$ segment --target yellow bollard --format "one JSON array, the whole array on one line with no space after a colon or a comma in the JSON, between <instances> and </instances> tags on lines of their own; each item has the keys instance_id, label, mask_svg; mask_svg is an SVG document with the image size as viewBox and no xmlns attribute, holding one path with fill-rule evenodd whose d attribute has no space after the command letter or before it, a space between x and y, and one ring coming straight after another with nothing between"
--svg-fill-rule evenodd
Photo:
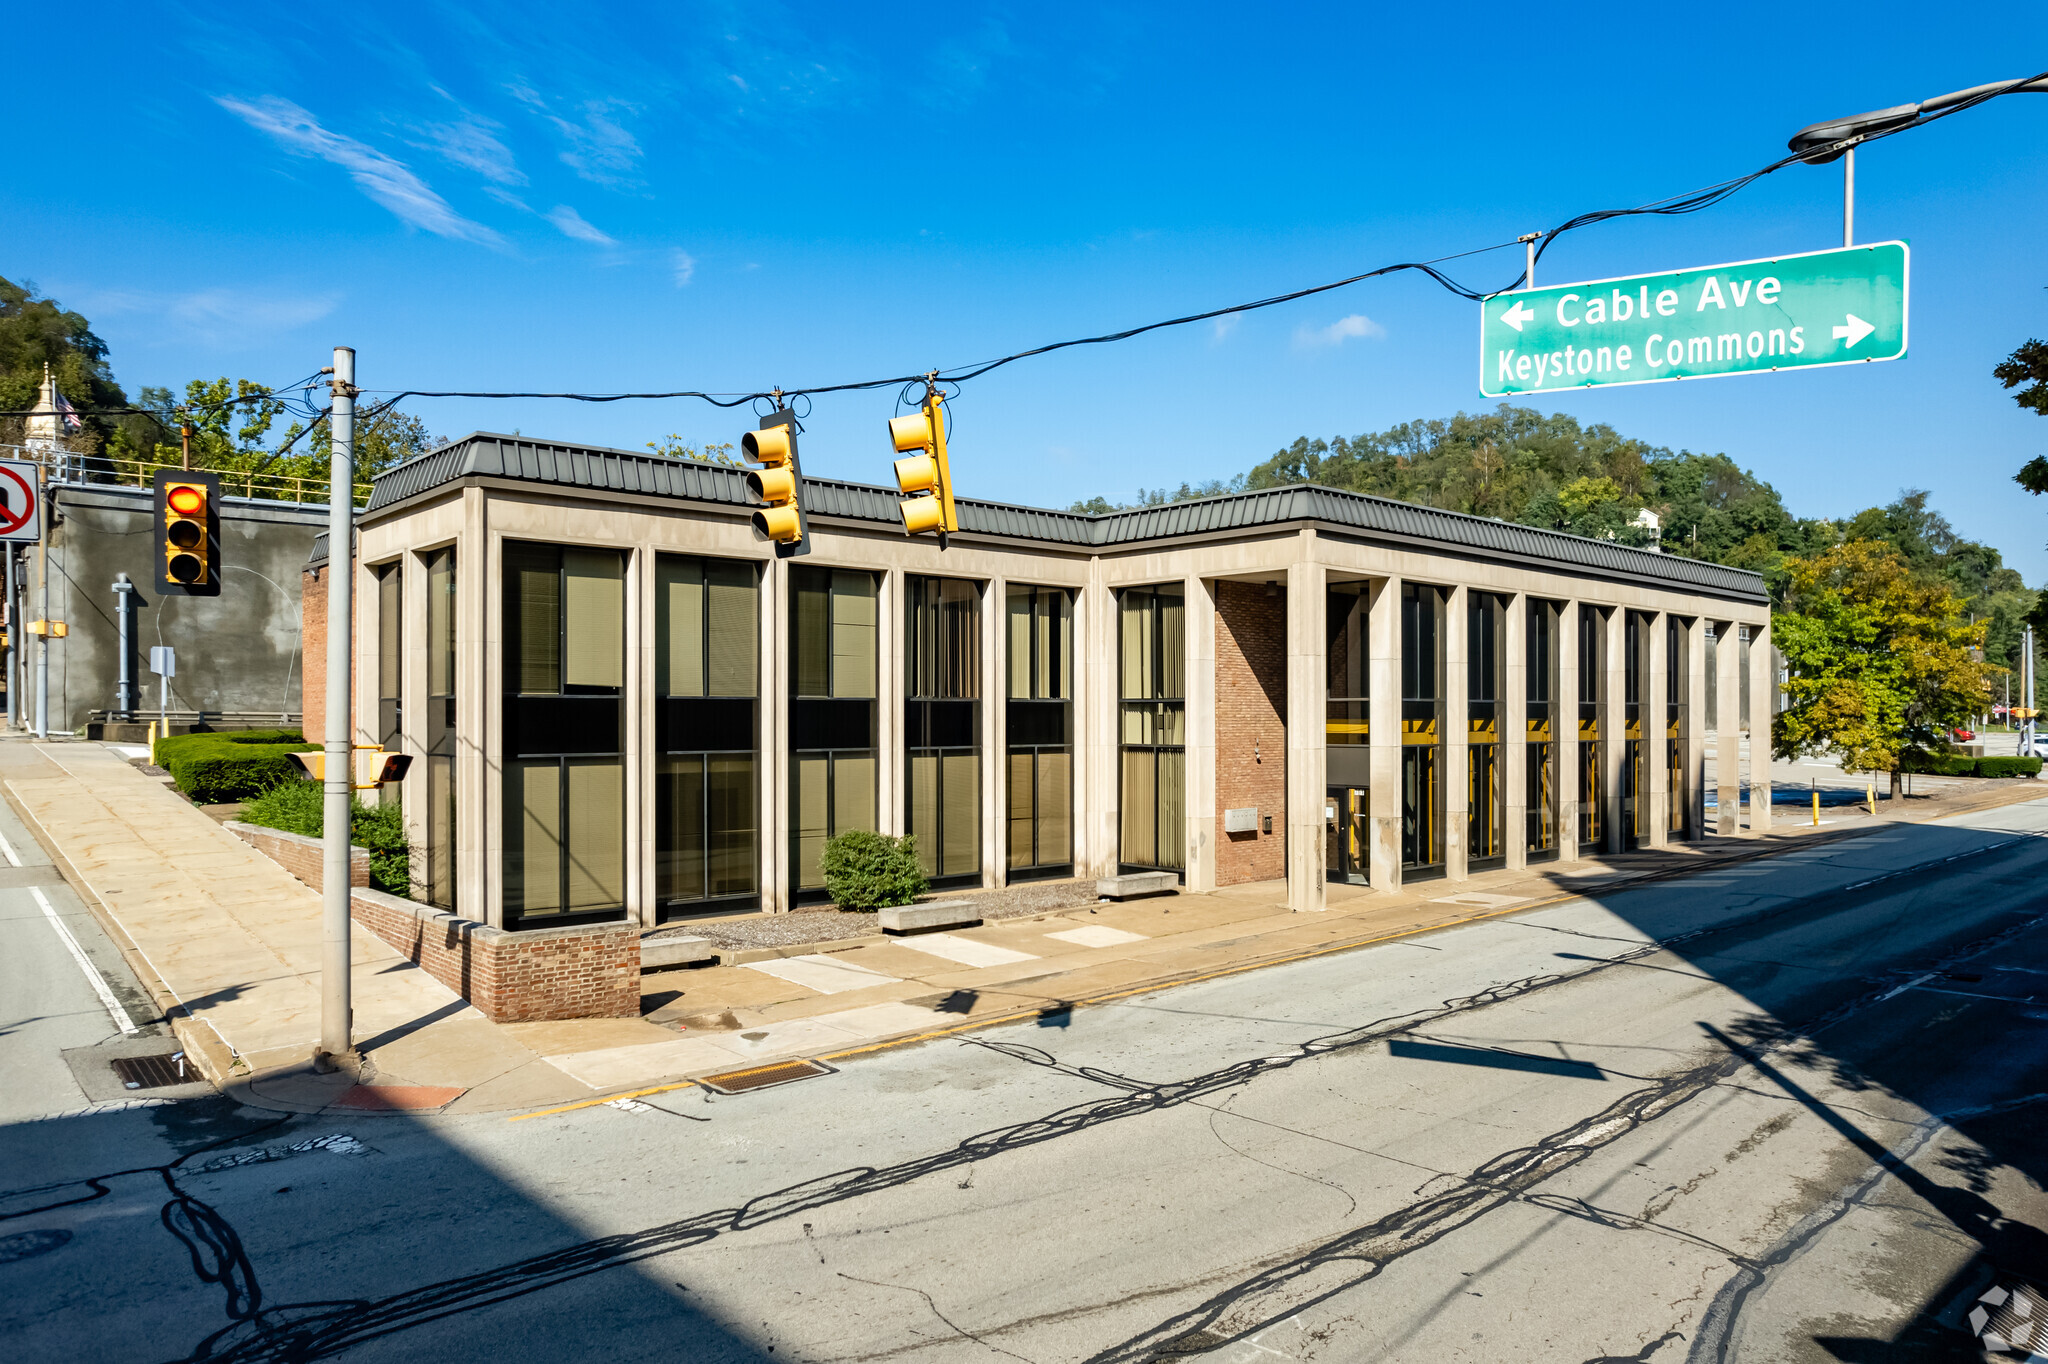
<instances>
[{"instance_id":1,"label":"yellow bollard","mask_svg":"<svg viewBox=\"0 0 2048 1364\"><path fill-rule=\"evenodd\" d=\"M1820 827L1820 804L1816 787L1812 793L1812 819L1814 827Z\"/></svg>"},{"instance_id":2,"label":"yellow bollard","mask_svg":"<svg viewBox=\"0 0 2048 1364\"><path fill-rule=\"evenodd\" d=\"M149 726L148 743L150 766L157 766L157 734L158 722L152 721Z\"/></svg>"}]
</instances>

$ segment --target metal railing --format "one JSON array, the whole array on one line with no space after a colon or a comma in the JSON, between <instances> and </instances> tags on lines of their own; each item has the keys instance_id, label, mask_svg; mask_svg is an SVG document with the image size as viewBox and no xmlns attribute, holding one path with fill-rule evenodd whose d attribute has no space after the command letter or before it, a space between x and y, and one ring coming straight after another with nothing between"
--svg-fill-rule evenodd
<instances>
[{"instance_id":1,"label":"metal railing","mask_svg":"<svg viewBox=\"0 0 2048 1364\"><path fill-rule=\"evenodd\" d=\"M178 461L125 459L38 445L0 445L0 458L33 461L45 467L47 481L81 484L152 487L156 470L183 468ZM222 494L257 499L323 505L328 501L328 478L224 469L207 469L220 479ZM367 503L371 489L369 483L355 484L354 501L358 507Z\"/></svg>"}]
</instances>

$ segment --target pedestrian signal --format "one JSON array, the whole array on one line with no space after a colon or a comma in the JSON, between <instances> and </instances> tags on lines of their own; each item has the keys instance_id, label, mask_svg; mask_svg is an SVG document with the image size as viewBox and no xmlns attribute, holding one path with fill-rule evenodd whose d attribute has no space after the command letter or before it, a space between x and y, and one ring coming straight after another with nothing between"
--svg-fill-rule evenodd
<instances>
[{"instance_id":1,"label":"pedestrian signal","mask_svg":"<svg viewBox=\"0 0 2048 1364\"><path fill-rule=\"evenodd\" d=\"M788 409L777 409L759 429L745 433L740 444L745 457L763 467L747 472L746 479L749 493L763 505L751 515L752 526L757 537L774 543L778 557L789 557L810 552L803 482L798 458L795 417Z\"/></svg>"},{"instance_id":2,"label":"pedestrian signal","mask_svg":"<svg viewBox=\"0 0 2048 1364\"><path fill-rule=\"evenodd\" d=\"M895 461L894 467L899 490L910 495L899 502L899 510L907 535L938 531L942 549L947 535L958 530L947 455L943 407L935 390L929 390L919 412L893 418L889 424L892 443L897 453L916 452Z\"/></svg>"}]
</instances>

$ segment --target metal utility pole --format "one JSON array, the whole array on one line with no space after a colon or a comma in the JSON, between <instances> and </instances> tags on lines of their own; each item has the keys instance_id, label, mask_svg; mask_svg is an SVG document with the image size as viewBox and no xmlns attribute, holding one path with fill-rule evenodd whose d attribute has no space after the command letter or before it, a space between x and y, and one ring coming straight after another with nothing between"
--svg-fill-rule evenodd
<instances>
[{"instance_id":1,"label":"metal utility pole","mask_svg":"<svg viewBox=\"0 0 2048 1364\"><path fill-rule=\"evenodd\" d=\"M350 877L349 855L352 784L352 593L353 465L355 352L349 347L336 347L333 357L327 595L323 839L323 950L321 1043L314 1057L317 1069L328 1070L353 1053L352 1028Z\"/></svg>"},{"instance_id":2,"label":"metal utility pole","mask_svg":"<svg viewBox=\"0 0 2048 1364\"><path fill-rule=\"evenodd\" d=\"M135 588L127 573L118 573L112 587L116 595L118 646L117 718L123 721L133 721L136 704L131 622Z\"/></svg>"},{"instance_id":3,"label":"metal utility pole","mask_svg":"<svg viewBox=\"0 0 2048 1364\"><path fill-rule=\"evenodd\" d=\"M47 739L50 655L50 608L49 539L53 527L46 521L43 527L43 538L38 546L41 583L41 618L44 632L38 638L35 714L35 734L40 739Z\"/></svg>"},{"instance_id":4,"label":"metal utility pole","mask_svg":"<svg viewBox=\"0 0 2048 1364\"><path fill-rule=\"evenodd\" d=\"M1536 261L1536 245L1542 235L1541 233L1527 233L1517 239L1525 245L1525 253L1526 259L1524 289L1535 289L1534 273Z\"/></svg>"},{"instance_id":5,"label":"metal utility pole","mask_svg":"<svg viewBox=\"0 0 2048 1364\"><path fill-rule=\"evenodd\" d=\"M2048 93L2048 79L1995 82L1941 95L1927 100L1813 124L1794 133L1787 146L1808 164L1822 165L1840 158L1844 161L1843 247L1854 246L1855 148L1863 139L1917 124L1927 117L1966 103L2013 93Z\"/></svg>"},{"instance_id":6,"label":"metal utility pole","mask_svg":"<svg viewBox=\"0 0 2048 1364\"><path fill-rule=\"evenodd\" d=\"M19 664L23 623L20 616L16 569L18 555L13 545L8 543L5 547L5 611L8 640L6 685L7 695L7 725L10 730L20 727L23 721L23 709L21 702Z\"/></svg>"}]
</instances>

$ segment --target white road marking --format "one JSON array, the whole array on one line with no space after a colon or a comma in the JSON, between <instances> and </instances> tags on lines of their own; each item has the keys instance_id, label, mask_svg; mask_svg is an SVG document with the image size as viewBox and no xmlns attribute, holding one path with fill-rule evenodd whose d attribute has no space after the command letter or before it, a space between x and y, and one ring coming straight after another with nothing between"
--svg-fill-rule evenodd
<instances>
[{"instance_id":1,"label":"white road marking","mask_svg":"<svg viewBox=\"0 0 2048 1364\"><path fill-rule=\"evenodd\" d=\"M1039 959L1034 955L944 933L936 933L895 940L897 945L970 967L978 968L1010 965Z\"/></svg>"},{"instance_id":2,"label":"white road marking","mask_svg":"<svg viewBox=\"0 0 2048 1364\"><path fill-rule=\"evenodd\" d=\"M825 994L839 993L897 981L895 977L852 964L832 955L812 954L746 964L746 969L752 969Z\"/></svg>"},{"instance_id":3,"label":"white road marking","mask_svg":"<svg viewBox=\"0 0 2048 1364\"><path fill-rule=\"evenodd\" d=\"M1146 936L1102 926L1086 926L1078 928L1047 934L1049 938L1088 947L1108 947L1146 940Z\"/></svg>"},{"instance_id":4,"label":"white road marking","mask_svg":"<svg viewBox=\"0 0 2048 1364\"><path fill-rule=\"evenodd\" d=\"M6 860L9 865L15 867L21 867L23 864L13 848L10 841L6 839L4 833L0 833L0 854L4 854Z\"/></svg>"},{"instance_id":5,"label":"white road marking","mask_svg":"<svg viewBox=\"0 0 2048 1364\"><path fill-rule=\"evenodd\" d=\"M89 960L40 887L32 887L28 889L90 983L118 1029L125 1034L133 1035L139 1031L94 965Z\"/></svg>"}]
</instances>

